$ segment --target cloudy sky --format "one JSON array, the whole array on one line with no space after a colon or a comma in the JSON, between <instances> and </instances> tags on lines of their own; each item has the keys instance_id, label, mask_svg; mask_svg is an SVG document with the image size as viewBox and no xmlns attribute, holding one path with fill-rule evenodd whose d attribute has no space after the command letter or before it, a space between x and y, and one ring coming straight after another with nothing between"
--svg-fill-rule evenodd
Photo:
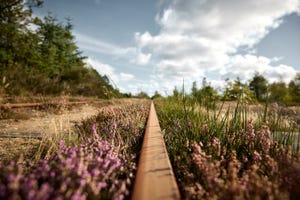
<instances>
[{"instance_id":1,"label":"cloudy sky","mask_svg":"<svg viewBox=\"0 0 300 200\"><path fill-rule=\"evenodd\" d=\"M289 82L300 69L300 0L180 0L45 0L42 8L34 10L34 15L43 16L50 12L61 20L71 17L78 46L88 58L86 62L93 66L99 73L108 75L122 92L129 92L136 93L144 90L151 96L156 90L163 94L171 94L175 86L181 87L183 80L188 87L195 80L200 87L204 76L216 88L222 89L225 79L233 80L238 77L245 82L253 77L255 72L262 74L271 82L281 80Z\"/></svg>"}]
</instances>

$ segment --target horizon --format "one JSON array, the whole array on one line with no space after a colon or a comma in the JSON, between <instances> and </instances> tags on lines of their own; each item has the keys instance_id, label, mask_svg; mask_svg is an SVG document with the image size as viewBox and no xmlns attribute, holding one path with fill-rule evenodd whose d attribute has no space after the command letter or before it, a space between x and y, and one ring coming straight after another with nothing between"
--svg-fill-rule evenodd
<instances>
[{"instance_id":1,"label":"horizon","mask_svg":"<svg viewBox=\"0 0 300 200\"><path fill-rule=\"evenodd\" d=\"M240 2L235 0L219 1L204 1L190 0L186 1L164 0L151 1L141 0L122 1L114 0L64 1L53 0L45 1L43 7L34 9L34 15L41 17L50 12L60 20L70 17L74 26L73 33L80 49L87 58L87 62L102 75L107 75L117 86L121 92L136 94L143 91L152 96L156 90L163 95L171 93L175 87L181 87L183 79L187 88L191 88L192 82L196 81L200 86L204 76L214 89L223 87L225 79L235 80L238 76L243 83L251 79L257 71L271 82L282 80L287 83L300 71L300 61L296 55L300 50L300 0L294 0L272 2L268 0L263 0L258 3L253 0Z\"/></svg>"}]
</instances>

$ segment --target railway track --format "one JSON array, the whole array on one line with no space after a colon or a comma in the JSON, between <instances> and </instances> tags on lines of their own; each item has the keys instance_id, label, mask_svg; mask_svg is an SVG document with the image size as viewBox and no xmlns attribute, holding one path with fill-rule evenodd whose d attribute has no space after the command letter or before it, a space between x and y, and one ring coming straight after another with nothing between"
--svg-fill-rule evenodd
<instances>
[{"instance_id":1,"label":"railway track","mask_svg":"<svg viewBox=\"0 0 300 200\"><path fill-rule=\"evenodd\" d=\"M133 190L131 196L133 200L145 200L176 199L180 199L180 194L172 168L165 145L163 137L157 116L153 102L152 101L151 105L141 151L140 158L138 164L138 168ZM12 109L41 107L50 105L59 106L60 104L56 102L54 103L42 103L2 104L1 106ZM8 134L4 134L0 135L0 138L25 138L42 139L42 135L38 133L12 133ZM88 102L64 102L63 105L75 105L84 104Z\"/></svg>"},{"instance_id":2,"label":"railway track","mask_svg":"<svg viewBox=\"0 0 300 200\"><path fill-rule=\"evenodd\" d=\"M70 105L68 106L75 105L80 105L85 104L88 102L86 101L81 101L77 102L56 102L40 103L17 103L11 104L9 103L3 104L0 106L9 109L26 108L42 107L47 106L53 106Z\"/></svg>"},{"instance_id":3,"label":"railway track","mask_svg":"<svg viewBox=\"0 0 300 200\"><path fill-rule=\"evenodd\" d=\"M159 124L155 109L153 102L152 101L144 138L139 162L138 167L137 174L132 195L132 200L145 200L176 199L180 199L179 191L169 158L167 152L161 130Z\"/></svg>"},{"instance_id":4,"label":"railway track","mask_svg":"<svg viewBox=\"0 0 300 200\"><path fill-rule=\"evenodd\" d=\"M74 118L74 113L69 111L66 113L61 113L56 116L52 115L46 116L34 116L33 118L22 120L24 119L17 119L13 118L9 119L4 119L4 121L0 123L0 138L15 138L42 139L46 133L55 132L55 128L56 129L61 132L63 126L66 130L68 126L72 126L79 120L78 117ZM28 103L14 103L12 104L8 103L4 104L0 104L0 116L2 111L6 112L6 110L19 110L23 109L25 113L33 113L32 110L37 110L41 109L47 111L47 109L52 108L60 108L64 109L66 107L76 107L83 106L86 104L98 103L95 101L75 101L71 102L55 101L50 102ZM85 114L81 115L79 116L89 116ZM23 128L25 127L29 127L32 126L32 128ZM54 128L48 128L52 125ZM18 111L15 112L18 113Z\"/></svg>"},{"instance_id":5,"label":"railway track","mask_svg":"<svg viewBox=\"0 0 300 200\"><path fill-rule=\"evenodd\" d=\"M42 134L37 132L21 133L16 132L14 133L4 134L0 134L0 138L19 138L34 139L39 139L39 140L43 139L43 138Z\"/></svg>"}]
</instances>

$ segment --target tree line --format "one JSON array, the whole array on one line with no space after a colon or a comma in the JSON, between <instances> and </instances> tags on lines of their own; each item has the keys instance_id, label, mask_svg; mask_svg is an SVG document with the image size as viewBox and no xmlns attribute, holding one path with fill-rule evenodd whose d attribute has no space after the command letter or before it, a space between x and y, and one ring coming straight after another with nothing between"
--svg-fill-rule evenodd
<instances>
[{"instance_id":1,"label":"tree line","mask_svg":"<svg viewBox=\"0 0 300 200\"><path fill-rule=\"evenodd\" d=\"M242 98L250 103L263 102L274 102L287 105L300 105L300 73L297 73L295 77L287 84L282 80L275 82L270 83L264 76L256 72L252 78L245 83L242 82L238 77L232 81L228 79L225 81L226 85L220 94L217 89L213 87L207 82L206 78L203 78L201 87L198 87L195 80L192 85L190 94L186 94L183 86L182 91L175 87L171 96L174 98L182 98L183 96L199 103L203 105L212 106L216 99L217 100L234 101ZM152 98L160 98L161 96L157 91Z\"/></svg>"},{"instance_id":2,"label":"tree line","mask_svg":"<svg viewBox=\"0 0 300 200\"><path fill-rule=\"evenodd\" d=\"M275 102L290 105L300 104L300 73L297 73L295 77L287 84L282 80L275 82L270 83L264 76L256 72L251 80L248 81L248 83L242 83L238 78L232 83L228 83L229 87L226 89L224 98L227 100L233 100L237 98L238 94L243 93L250 101L269 102Z\"/></svg>"},{"instance_id":3,"label":"tree line","mask_svg":"<svg viewBox=\"0 0 300 200\"><path fill-rule=\"evenodd\" d=\"M41 6L43 2L40 0L6 0L0 2L0 93L4 93L12 95L56 95L65 94L74 95L97 96L101 98L118 97L123 95L111 85L108 77L100 75L96 70L89 66L84 62L85 58L82 54L75 42L74 36L72 33L73 26L69 18L65 22L61 22L56 18L50 14L42 18L34 17L32 13L32 8Z\"/></svg>"}]
</instances>

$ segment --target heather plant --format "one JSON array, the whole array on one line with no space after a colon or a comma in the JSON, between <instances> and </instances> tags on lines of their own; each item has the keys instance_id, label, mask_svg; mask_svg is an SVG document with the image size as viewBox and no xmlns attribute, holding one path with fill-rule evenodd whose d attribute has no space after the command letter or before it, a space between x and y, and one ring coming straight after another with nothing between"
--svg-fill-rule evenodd
<instances>
[{"instance_id":1,"label":"heather plant","mask_svg":"<svg viewBox=\"0 0 300 200\"><path fill-rule=\"evenodd\" d=\"M150 105L148 101L132 101L134 102L114 106L102 109L99 115L78 125L77 133L81 137L71 140L62 140L59 145L51 144L52 150L46 150L47 156L40 156L40 158L46 157L35 162L27 161L11 162L9 166L0 166L0 199L129 199L136 171L136 164L138 155L136 150L140 148L139 146L143 134ZM39 151L43 152L47 148L43 148ZM50 147L46 140L45 146Z\"/></svg>"},{"instance_id":2,"label":"heather plant","mask_svg":"<svg viewBox=\"0 0 300 200\"><path fill-rule=\"evenodd\" d=\"M32 165L27 162L27 173L24 169L21 164L17 164L13 162L8 166L1 166L0 187L0 198L3 199L100 199L123 199L129 195L129 186L133 180L133 173L135 169L135 162L132 160L127 160L122 154L118 154L113 146L106 141L101 140L96 133L94 136L88 139L87 142L79 146L73 145L68 147L61 141L58 152L46 160L40 160L37 165Z\"/></svg>"},{"instance_id":3,"label":"heather plant","mask_svg":"<svg viewBox=\"0 0 300 200\"><path fill-rule=\"evenodd\" d=\"M134 100L131 102L129 102L122 105L118 105L105 108L102 109L97 116L94 117L82 122L77 128L80 139L84 140L94 133L92 132L97 132L100 138L108 141L115 146L118 147L119 151L125 154L130 154L138 152L141 145L142 140L142 136L144 132L147 117L149 112L150 106L149 101L145 100L136 100L141 103L138 103Z\"/></svg>"},{"instance_id":4,"label":"heather plant","mask_svg":"<svg viewBox=\"0 0 300 200\"><path fill-rule=\"evenodd\" d=\"M298 190L300 187L300 162L299 143L293 146L291 144L297 142L296 135L291 132L286 134L282 131L290 131L294 128L286 127L279 129L282 127L278 122L277 126L268 121L270 118L267 105L264 112L258 114L257 120L251 120L246 100L241 94L234 110L226 109L222 109L223 103L219 109L209 109L193 103L186 97L156 101L156 106L158 115L171 161L182 195L184 199L299 199L300 195Z\"/></svg>"}]
</instances>

